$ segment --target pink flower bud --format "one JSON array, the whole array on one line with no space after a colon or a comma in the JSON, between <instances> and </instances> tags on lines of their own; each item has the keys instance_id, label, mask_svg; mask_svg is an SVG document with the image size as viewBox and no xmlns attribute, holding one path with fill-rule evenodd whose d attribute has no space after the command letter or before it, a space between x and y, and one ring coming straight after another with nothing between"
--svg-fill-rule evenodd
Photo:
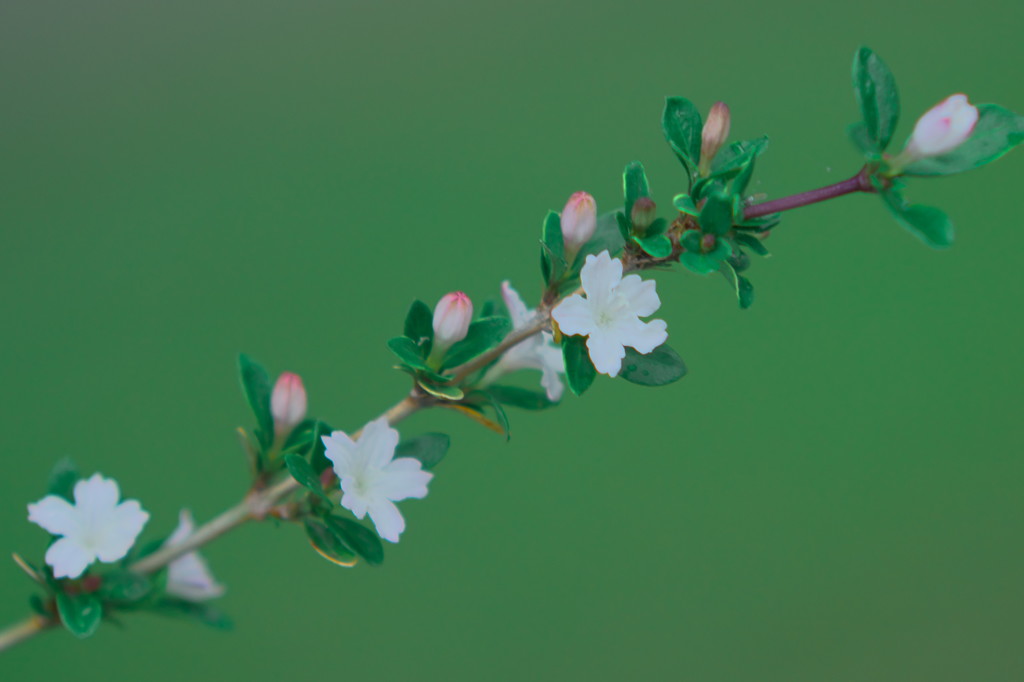
<instances>
[{"instance_id":1,"label":"pink flower bud","mask_svg":"<svg viewBox=\"0 0 1024 682\"><path fill-rule=\"evenodd\" d=\"M307 409L307 396L300 376L290 372L285 372L280 375L274 387L271 398L271 411L274 421L275 432L278 437L286 436L293 428L305 418Z\"/></svg>"},{"instance_id":2,"label":"pink flower bud","mask_svg":"<svg viewBox=\"0 0 1024 682\"><path fill-rule=\"evenodd\" d=\"M573 257L579 250L585 244L590 240L596 230L596 202L590 194L580 191L571 195L561 215L561 226L565 248L566 259L571 263Z\"/></svg>"},{"instance_id":3,"label":"pink flower bud","mask_svg":"<svg viewBox=\"0 0 1024 682\"><path fill-rule=\"evenodd\" d=\"M438 356L455 343L464 339L473 316L473 306L469 297L464 292L452 292L441 298L434 310L433 321L434 338L432 356Z\"/></svg>"},{"instance_id":4,"label":"pink flower bud","mask_svg":"<svg viewBox=\"0 0 1024 682\"><path fill-rule=\"evenodd\" d=\"M723 102L716 102L712 107L702 129L702 141L700 165L701 172L705 173L709 170L712 161L728 137L730 129L731 119L729 107Z\"/></svg>"},{"instance_id":5,"label":"pink flower bud","mask_svg":"<svg viewBox=\"0 0 1024 682\"><path fill-rule=\"evenodd\" d=\"M902 155L907 161L940 155L950 151L959 146L969 138L977 122L979 115L977 108L969 103L966 94L954 94L936 105L919 118Z\"/></svg>"},{"instance_id":6,"label":"pink flower bud","mask_svg":"<svg viewBox=\"0 0 1024 682\"><path fill-rule=\"evenodd\" d=\"M641 235L645 234L647 230L656 218L656 205L654 201L648 197L640 197L634 202L631 212L631 221L635 230Z\"/></svg>"},{"instance_id":7,"label":"pink flower bud","mask_svg":"<svg viewBox=\"0 0 1024 682\"><path fill-rule=\"evenodd\" d=\"M701 243L701 249L703 253L709 253L715 249L717 244L716 234L706 234L702 236Z\"/></svg>"}]
</instances>

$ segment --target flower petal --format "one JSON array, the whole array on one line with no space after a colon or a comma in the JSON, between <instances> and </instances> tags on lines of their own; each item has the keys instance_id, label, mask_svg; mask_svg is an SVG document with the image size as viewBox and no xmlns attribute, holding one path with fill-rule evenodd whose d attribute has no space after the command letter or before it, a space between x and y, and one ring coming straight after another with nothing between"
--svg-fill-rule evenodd
<instances>
[{"instance_id":1,"label":"flower petal","mask_svg":"<svg viewBox=\"0 0 1024 682\"><path fill-rule=\"evenodd\" d=\"M616 290L625 297L632 312L639 317L645 317L653 314L660 306L660 300L656 292L656 283L652 280L643 280L637 275L633 274L624 277Z\"/></svg>"},{"instance_id":2,"label":"flower petal","mask_svg":"<svg viewBox=\"0 0 1024 682\"><path fill-rule=\"evenodd\" d=\"M80 530L79 519L76 510L68 501L61 497L54 495L48 495L36 503L28 505L29 521L38 525L53 535L76 536Z\"/></svg>"},{"instance_id":3,"label":"flower petal","mask_svg":"<svg viewBox=\"0 0 1024 682\"><path fill-rule=\"evenodd\" d=\"M375 500L369 509L369 514L376 527L377 532L380 537L393 543L398 543L400 534L405 530L405 521L397 507L393 502L385 499Z\"/></svg>"},{"instance_id":4,"label":"flower petal","mask_svg":"<svg viewBox=\"0 0 1024 682\"><path fill-rule=\"evenodd\" d=\"M539 350L542 374L541 385L545 388L548 399L554 402L559 402L565 387L558 375L564 373L564 358L560 349L545 343Z\"/></svg>"},{"instance_id":5,"label":"flower petal","mask_svg":"<svg viewBox=\"0 0 1024 682\"><path fill-rule=\"evenodd\" d=\"M96 521L110 513L117 504L120 498L120 492L117 482L112 479L104 478L101 474L97 473L87 479L79 480L74 486L74 496L76 509L83 519L88 519Z\"/></svg>"},{"instance_id":6,"label":"flower petal","mask_svg":"<svg viewBox=\"0 0 1024 682\"><path fill-rule=\"evenodd\" d=\"M55 578L78 578L96 558L94 554L85 549L71 538L62 538L53 543L48 549L45 555L45 562L52 567Z\"/></svg>"},{"instance_id":7,"label":"flower petal","mask_svg":"<svg viewBox=\"0 0 1024 682\"><path fill-rule=\"evenodd\" d=\"M332 462L335 474L341 479L363 469L363 463L358 461L356 455L356 444L349 436L342 431L335 431L328 436L323 436L322 440L325 446L325 457Z\"/></svg>"},{"instance_id":8,"label":"flower petal","mask_svg":"<svg viewBox=\"0 0 1024 682\"><path fill-rule=\"evenodd\" d=\"M420 461L410 457L402 457L392 461L382 470L374 487L374 493L396 502L408 498L421 499L427 495L427 484L432 478L434 474L422 470L422 466Z\"/></svg>"},{"instance_id":9,"label":"flower petal","mask_svg":"<svg viewBox=\"0 0 1024 682\"><path fill-rule=\"evenodd\" d=\"M376 469L384 468L393 458L395 449L399 442L399 432L390 427L386 417L380 417L366 424L356 445L360 455L369 466Z\"/></svg>"},{"instance_id":10,"label":"flower petal","mask_svg":"<svg viewBox=\"0 0 1024 682\"><path fill-rule=\"evenodd\" d=\"M204 559L196 552L191 552L173 561L168 566L166 589L167 593L195 602L217 598L223 595L225 591L225 587L214 579Z\"/></svg>"},{"instance_id":11,"label":"flower petal","mask_svg":"<svg viewBox=\"0 0 1024 682\"><path fill-rule=\"evenodd\" d=\"M516 290L512 288L508 280L502 282L502 297L510 315L511 320L513 324L513 329L517 329L522 327L531 319L531 313Z\"/></svg>"},{"instance_id":12,"label":"flower petal","mask_svg":"<svg viewBox=\"0 0 1024 682\"><path fill-rule=\"evenodd\" d=\"M149 519L149 514L143 510L137 500L127 500L118 505L109 514L104 520L101 526L93 529L95 536L95 542L94 549L99 559L104 562L112 562L123 558L131 547Z\"/></svg>"},{"instance_id":13,"label":"flower petal","mask_svg":"<svg viewBox=\"0 0 1024 682\"><path fill-rule=\"evenodd\" d=\"M621 368L621 361L625 354L624 346L618 342L614 335L604 332L595 332L588 337L587 346L591 360L598 372L612 377L616 377Z\"/></svg>"},{"instance_id":14,"label":"flower petal","mask_svg":"<svg viewBox=\"0 0 1024 682\"><path fill-rule=\"evenodd\" d=\"M340 478L340 487L343 493L340 503L343 507L350 510L357 518L361 519L365 517L368 507L370 501L367 496L363 495L359 489L356 478L352 476L345 476Z\"/></svg>"},{"instance_id":15,"label":"flower petal","mask_svg":"<svg viewBox=\"0 0 1024 682\"><path fill-rule=\"evenodd\" d=\"M667 340L667 323L663 320L657 319L647 322L643 322L638 319L633 319L617 328L617 337L619 342L626 346L630 346L643 355L651 352Z\"/></svg>"},{"instance_id":16,"label":"flower petal","mask_svg":"<svg viewBox=\"0 0 1024 682\"><path fill-rule=\"evenodd\" d=\"M613 289L618 286L622 278L622 264L620 260L611 258L606 249L596 256L592 255L587 256L583 267L580 272L581 282L588 299L600 307L610 294Z\"/></svg>"},{"instance_id":17,"label":"flower petal","mask_svg":"<svg viewBox=\"0 0 1024 682\"><path fill-rule=\"evenodd\" d=\"M552 317L558 324L562 332L569 335L575 335L579 334L586 335L591 333L596 327L592 311L592 303L578 295L572 295L565 299L552 310Z\"/></svg>"}]
</instances>

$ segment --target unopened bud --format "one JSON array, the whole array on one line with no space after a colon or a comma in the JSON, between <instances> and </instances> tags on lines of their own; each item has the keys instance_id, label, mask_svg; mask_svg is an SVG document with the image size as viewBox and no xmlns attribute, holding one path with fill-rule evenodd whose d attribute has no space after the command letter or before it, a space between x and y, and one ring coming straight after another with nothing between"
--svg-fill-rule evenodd
<instances>
[{"instance_id":1,"label":"unopened bud","mask_svg":"<svg viewBox=\"0 0 1024 682\"><path fill-rule=\"evenodd\" d=\"M966 94L954 94L933 107L918 119L911 136L901 157L905 157L907 161L940 155L950 151L959 146L969 138L979 117L978 109L969 103Z\"/></svg>"},{"instance_id":2,"label":"unopened bud","mask_svg":"<svg viewBox=\"0 0 1024 682\"><path fill-rule=\"evenodd\" d=\"M464 292L452 292L442 297L435 308L433 316L433 325L434 335L432 356L440 357L452 345L465 338L473 315L473 307L470 299Z\"/></svg>"},{"instance_id":3,"label":"unopened bud","mask_svg":"<svg viewBox=\"0 0 1024 682\"><path fill-rule=\"evenodd\" d=\"M630 217L633 226L638 234L643 235L654 221L656 217L656 204L650 197L640 197L633 204Z\"/></svg>"},{"instance_id":4,"label":"unopened bud","mask_svg":"<svg viewBox=\"0 0 1024 682\"><path fill-rule=\"evenodd\" d=\"M730 129L731 120L729 107L723 102L716 102L712 107L703 126L700 164L700 170L703 175L710 169L712 161L728 137Z\"/></svg>"},{"instance_id":5,"label":"unopened bud","mask_svg":"<svg viewBox=\"0 0 1024 682\"><path fill-rule=\"evenodd\" d=\"M564 243L566 258L571 264L573 256L592 238L596 228L596 203L594 199L589 193L581 191L571 195L561 215L561 227Z\"/></svg>"},{"instance_id":6,"label":"unopened bud","mask_svg":"<svg viewBox=\"0 0 1024 682\"><path fill-rule=\"evenodd\" d=\"M274 421L275 434L280 438L285 436L299 423L305 418L307 409L307 396L300 376L290 372L285 372L280 375L274 387L271 398L271 411Z\"/></svg>"},{"instance_id":7,"label":"unopened bud","mask_svg":"<svg viewBox=\"0 0 1024 682\"><path fill-rule=\"evenodd\" d=\"M701 239L701 249L703 253L709 253L715 249L717 242L716 235L712 234L704 234Z\"/></svg>"}]
</instances>

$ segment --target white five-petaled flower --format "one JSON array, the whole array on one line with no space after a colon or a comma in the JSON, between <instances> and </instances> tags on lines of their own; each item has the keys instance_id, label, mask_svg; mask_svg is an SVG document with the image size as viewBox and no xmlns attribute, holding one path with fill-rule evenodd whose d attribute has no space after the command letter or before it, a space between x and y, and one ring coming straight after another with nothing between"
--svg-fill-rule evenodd
<instances>
[{"instance_id":1,"label":"white five-petaled flower","mask_svg":"<svg viewBox=\"0 0 1024 682\"><path fill-rule=\"evenodd\" d=\"M639 319L653 314L661 305L654 281L645 281L635 274L622 277L622 262L611 258L607 250L595 256L588 255L580 274L586 298L575 294L562 301L551 313L563 333L570 335L586 335L590 358L598 372L614 377L619 373L627 345L642 354L648 354L667 340L666 323L658 319L644 322Z\"/></svg>"},{"instance_id":2,"label":"white five-petaled flower","mask_svg":"<svg viewBox=\"0 0 1024 682\"><path fill-rule=\"evenodd\" d=\"M546 391L548 399L552 401L559 401L565 387L558 375L564 372L564 360L560 349L552 345L552 335L545 332L530 337L506 351L495 365L488 370L480 382L480 386L488 386L505 374L522 369L537 369L542 371L541 385ZM505 280L502 284L502 295L513 324L513 332L524 327L533 320L534 311L528 309L518 293Z\"/></svg>"},{"instance_id":3,"label":"white five-petaled flower","mask_svg":"<svg viewBox=\"0 0 1024 682\"><path fill-rule=\"evenodd\" d=\"M63 536L51 545L45 555L45 562L52 567L55 578L77 578L96 560L107 563L123 559L150 517L135 499L119 502L120 492L116 480L104 478L98 473L87 479L79 480L73 489L74 505L58 495L49 495L35 503L28 505L28 520L39 525L53 535Z\"/></svg>"},{"instance_id":4,"label":"white five-petaled flower","mask_svg":"<svg viewBox=\"0 0 1024 682\"><path fill-rule=\"evenodd\" d=\"M420 460L408 457L394 458L394 453L399 441L399 432L389 426L386 418L382 417L367 424L358 440L354 441L340 430L322 438L326 448L325 455L332 463L343 493L340 504L351 511L359 520L369 515L381 537L391 542L397 542L405 527L405 520L394 503L407 498L424 498L427 493L427 484L434 475L422 470Z\"/></svg>"},{"instance_id":5,"label":"white five-petaled flower","mask_svg":"<svg viewBox=\"0 0 1024 682\"><path fill-rule=\"evenodd\" d=\"M197 602L217 598L224 594L226 588L214 579L205 560L197 552L193 551L183 555L169 563L166 588L167 593L189 601ZM184 541L193 533L194 523L190 511L183 509L180 513L178 526L165 542L165 545L172 545Z\"/></svg>"}]
</instances>

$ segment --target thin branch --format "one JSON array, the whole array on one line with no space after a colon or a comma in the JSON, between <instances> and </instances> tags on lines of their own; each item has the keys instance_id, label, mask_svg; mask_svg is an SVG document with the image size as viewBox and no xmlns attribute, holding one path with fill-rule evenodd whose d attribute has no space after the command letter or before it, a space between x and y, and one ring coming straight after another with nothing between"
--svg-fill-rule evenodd
<instances>
[{"instance_id":1,"label":"thin branch","mask_svg":"<svg viewBox=\"0 0 1024 682\"><path fill-rule=\"evenodd\" d=\"M823 201L856 192L876 192L871 183L865 166L857 175L844 181L816 189L758 204L749 207L744 210L744 219L750 219L795 208Z\"/></svg>"}]
</instances>

